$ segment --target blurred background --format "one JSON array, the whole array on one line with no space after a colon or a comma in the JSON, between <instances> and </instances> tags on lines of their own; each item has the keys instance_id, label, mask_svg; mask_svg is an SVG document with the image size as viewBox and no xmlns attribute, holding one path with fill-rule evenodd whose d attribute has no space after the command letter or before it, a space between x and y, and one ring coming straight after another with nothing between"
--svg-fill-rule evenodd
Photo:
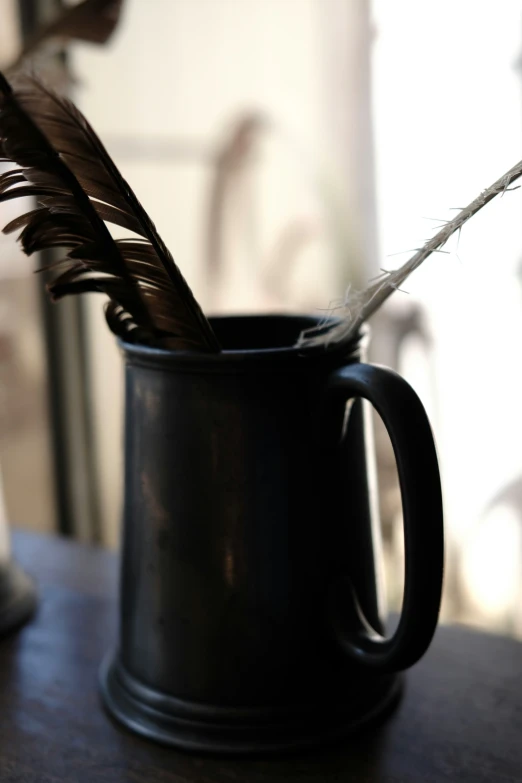
<instances>
[{"instance_id":1,"label":"blurred background","mask_svg":"<svg viewBox=\"0 0 522 783\"><path fill-rule=\"evenodd\" d=\"M382 268L395 268L441 224L522 157L522 0L230 0L97 0L119 18L113 35L104 46L58 40L39 48L32 66L75 99L140 197L206 312L323 311L351 285L361 287ZM443 620L464 622L522 637L522 191L513 191L489 205L441 252L431 257L373 320L372 359L397 368L419 392L432 422L440 457L446 510L447 560ZM122 366L114 340L105 324L101 297L48 304L40 277L32 273L39 261L22 256L12 236L0 238L0 461L5 512L11 526L65 534L113 548L118 544L121 480ZM400 499L391 448L379 420L375 421L389 602L395 608L400 604L402 567ZM36 31L60 16L68 4L54 0L0 0L0 68L10 68ZM0 204L0 225L19 213L19 204Z\"/></svg>"}]
</instances>

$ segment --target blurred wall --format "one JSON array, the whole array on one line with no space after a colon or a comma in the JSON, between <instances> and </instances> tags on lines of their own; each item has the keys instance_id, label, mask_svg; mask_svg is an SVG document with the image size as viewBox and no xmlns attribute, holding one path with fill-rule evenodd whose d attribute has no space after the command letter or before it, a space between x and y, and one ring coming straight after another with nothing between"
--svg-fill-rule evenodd
<instances>
[{"instance_id":1,"label":"blurred wall","mask_svg":"<svg viewBox=\"0 0 522 783\"><path fill-rule=\"evenodd\" d=\"M376 266L376 236L372 206L373 183L369 85L369 4L364 0L217 0L128 0L119 33L104 51L77 48L72 64L80 78L76 98L148 210L203 307L208 311L289 310L325 309L332 298L342 296L349 279L365 279ZM96 431L107 543L116 543L119 518L121 462L121 371L116 349L101 316L100 300L89 300L92 390L97 422ZM228 153L228 183L220 214L220 250L223 272L217 283L211 283L210 213L218 164ZM247 155L234 155L233 140L241 119L258 116L261 125ZM282 254L288 259L284 273L279 265Z\"/></svg>"},{"instance_id":2,"label":"blurred wall","mask_svg":"<svg viewBox=\"0 0 522 783\"><path fill-rule=\"evenodd\" d=\"M427 402L432 402L432 414L443 474L449 559L448 588L460 583L462 604L450 616L477 620L492 628L496 617L506 631L506 617L514 617L520 604L522 499L508 511L488 507L522 472L522 290L520 284L522 202L519 189L497 199L472 220L442 253L434 254L404 286L410 295L396 293L393 304L398 307L418 301L426 312L434 343L430 358L432 377L420 376L412 361L405 370ZM378 205L383 267L392 268L406 260L411 249L418 247L445 221L522 158L521 99L522 2L514 0L492 3L458 0L417 3L413 0L373 0L373 17L377 32L374 48L374 104Z\"/></svg>"},{"instance_id":3,"label":"blurred wall","mask_svg":"<svg viewBox=\"0 0 522 783\"><path fill-rule=\"evenodd\" d=\"M494 4L463 0L418 3L413 0L284 0L129 0L119 35L105 52L78 48L74 63L82 80L76 95L159 228L206 310L305 309L325 308L330 299L343 296L348 281L363 282L380 268L397 266L439 226L520 158L522 2L515 0ZM398 315L419 306L433 338L429 352L413 342L402 357L401 369L419 391L433 422L443 474L448 552L445 616L519 632L522 576L522 426L520 352L522 329L520 194L516 190L486 207L443 252L430 258L388 305ZM121 378L115 346L102 320L100 302L90 299L91 373L107 542L116 543L119 523ZM223 160L228 161L227 196L221 198L219 253L225 270L218 284L209 284L216 243L210 242L212 198L217 189L216 171ZM253 143L233 146L239 120L256 115L264 122ZM396 523L397 555L400 561L400 524ZM267 287L266 269L278 271Z\"/></svg>"}]
</instances>

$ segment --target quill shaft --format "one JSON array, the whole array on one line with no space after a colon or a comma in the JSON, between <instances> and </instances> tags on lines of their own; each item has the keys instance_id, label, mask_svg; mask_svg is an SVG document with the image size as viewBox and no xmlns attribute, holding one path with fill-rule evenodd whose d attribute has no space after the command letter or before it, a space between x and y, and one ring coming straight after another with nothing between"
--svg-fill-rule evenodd
<instances>
[{"instance_id":1,"label":"quill shaft","mask_svg":"<svg viewBox=\"0 0 522 783\"><path fill-rule=\"evenodd\" d=\"M351 314L348 318L328 329L323 329L321 334L314 334L314 330L303 331L297 344L303 348L322 345L333 349L352 341L359 331L362 325L410 275L416 269L433 253L441 249L455 232L462 228L470 219L495 197L506 192L512 183L522 176L522 161L520 161L479 195L453 219L449 221L403 265L395 271L387 272L377 281L355 297L352 303L348 297L347 306Z\"/></svg>"}]
</instances>

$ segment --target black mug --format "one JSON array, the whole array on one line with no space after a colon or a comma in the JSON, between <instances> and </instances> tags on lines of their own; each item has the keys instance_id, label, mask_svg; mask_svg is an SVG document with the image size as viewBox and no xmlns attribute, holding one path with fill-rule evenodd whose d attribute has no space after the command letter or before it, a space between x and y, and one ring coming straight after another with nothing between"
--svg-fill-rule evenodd
<instances>
[{"instance_id":1,"label":"black mug","mask_svg":"<svg viewBox=\"0 0 522 783\"><path fill-rule=\"evenodd\" d=\"M169 745L200 752L257 753L304 747L336 739L380 714L395 701L400 690L399 671L413 665L428 648L438 620L443 570L442 503L437 459L430 427L420 399L403 379L391 370L361 363L365 335L343 350L303 353L294 346L301 330L316 324L316 319L293 316L218 317L211 322L224 351L218 354L196 354L123 344L126 371L125 482L119 642L102 666L101 687L105 707L132 730ZM404 511L405 581L402 614L393 636L385 638L380 584L379 539L372 443L367 434L367 407L360 398L369 400L383 419L395 450Z\"/></svg>"}]
</instances>

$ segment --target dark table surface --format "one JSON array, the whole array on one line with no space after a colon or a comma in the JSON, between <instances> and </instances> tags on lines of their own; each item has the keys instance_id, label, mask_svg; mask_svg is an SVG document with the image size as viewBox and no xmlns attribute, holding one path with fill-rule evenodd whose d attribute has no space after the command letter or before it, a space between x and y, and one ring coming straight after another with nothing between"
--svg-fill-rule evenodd
<instances>
[{"instance_id":1,"label":"dark table surface","mask_svg":"<svg viewBox=\"0 0 522 783\"><path fill-rule=\"evenodd\" d=\"M278 760L232 760L195 757L160 747L135 737L120 728L102 711L97 692L97 671L101 658L114 637L117 564L113 554L58 539L18 533L13 537L17 560L38 580L40 597L39 613L24 629L0 642L0 783L97 783L102 781L142 783L246 783L307 781L347 783L449 781L465 783L522 781L522 643L454 627L440 627L429 653L407 676L405 695L397 710L380 727L368 730L330 750Z\"/></svg>"}]
</instances>

